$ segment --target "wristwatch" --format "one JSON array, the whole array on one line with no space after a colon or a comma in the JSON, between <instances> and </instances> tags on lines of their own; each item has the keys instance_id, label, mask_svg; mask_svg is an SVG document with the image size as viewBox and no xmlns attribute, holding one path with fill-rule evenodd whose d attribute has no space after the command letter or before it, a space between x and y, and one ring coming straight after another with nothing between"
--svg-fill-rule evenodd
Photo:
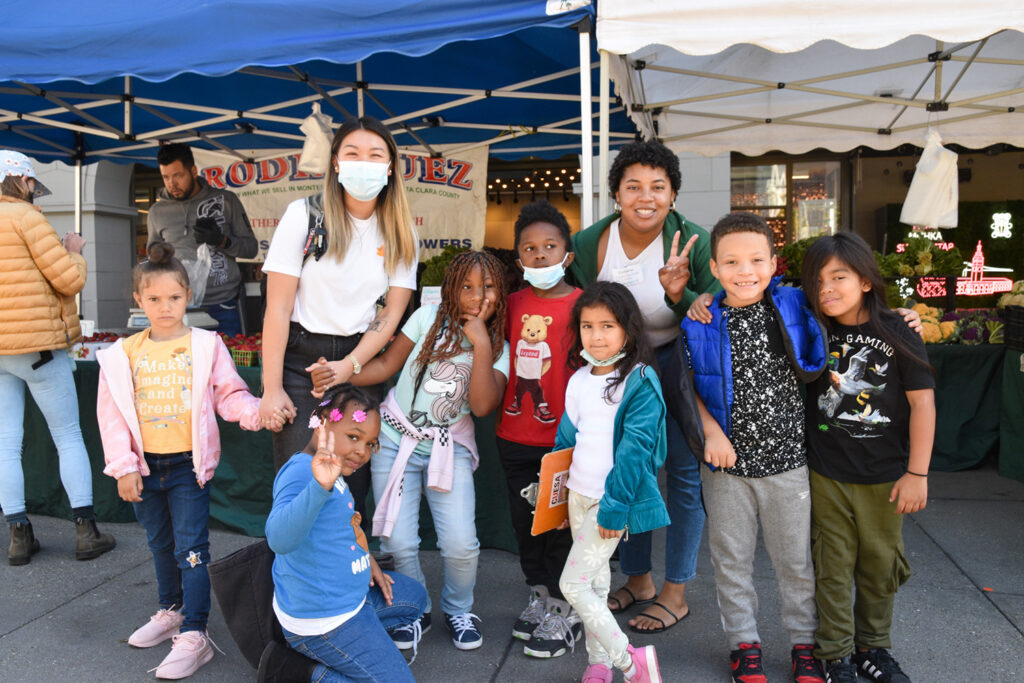
<instances>
[{"instance_id":1,"label":"wristwatch","mask_svg":"<svg viewBox=\"0 0 1024 683\"><path fill-rule=\"evenodd\" d=\"M346 359L350 361L353 367L353 374L357 375L361 372L362 366L352 354L346 355Z\"/></svg>"}]
</instances>

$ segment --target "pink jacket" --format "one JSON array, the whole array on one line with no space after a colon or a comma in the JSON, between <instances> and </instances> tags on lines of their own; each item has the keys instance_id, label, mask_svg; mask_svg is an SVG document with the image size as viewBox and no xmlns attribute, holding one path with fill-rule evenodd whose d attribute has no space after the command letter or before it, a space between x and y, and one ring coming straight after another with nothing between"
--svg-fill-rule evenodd
<instances>
[{"instance_id":1,"label":"pink jacket","mask_svg":"<svg viewBox=\"0 0 1024 683\"><path fill-rule=\"evenodd\" d=\"M244 381L239 377L227 348L216 333L200 329L191 328L192 369L192 452L197 481L201 487L211 479L219 461L221 451L216 412L227 421L238 422L242 429L253 431L260 429L259 399L251 395ZM106 464L104 474L118 478L135 471L146 477L150 472L145 461L140 428L134 401L133 375L125 347L142 343L149 335L149 329L95 353L100 369L97 403L97 414Z\"/></svg>"}]
</instances>

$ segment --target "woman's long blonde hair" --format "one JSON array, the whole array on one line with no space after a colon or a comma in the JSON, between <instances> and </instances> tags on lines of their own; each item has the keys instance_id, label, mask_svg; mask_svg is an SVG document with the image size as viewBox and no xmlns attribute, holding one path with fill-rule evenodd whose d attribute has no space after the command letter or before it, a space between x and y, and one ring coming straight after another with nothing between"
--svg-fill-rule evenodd
<instances>
[{"instance_id":1,"label":"woman's long blonde hair","mask_svg":"<svg viewBox=\"0 0 1024 683\"><path fill-rule=\"evenodd\" d=\"M400 263L409 266L413 265L416 251L411 215L402 178L398 148L389 131L376 118L366 116L358 118L350 118L342 124L332 140L331 149L331 160L325 182L323 194L324 224L328 234L328 248L326 254L339 262L344 259L352 233L352 225L344 205L345 191L339 181L335 163L337 153L344 139L353 131L362 129L374 133L384 140L389 152L392 171L387 184L376 198L376 215L385 246L385 268L389 274L393 274Z\"/></svg>"}]
</instances>

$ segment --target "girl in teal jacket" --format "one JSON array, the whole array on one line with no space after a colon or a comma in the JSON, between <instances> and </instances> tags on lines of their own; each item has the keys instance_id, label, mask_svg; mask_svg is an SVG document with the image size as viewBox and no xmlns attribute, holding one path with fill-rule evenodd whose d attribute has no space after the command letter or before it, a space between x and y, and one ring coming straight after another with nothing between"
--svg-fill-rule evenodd
<instances>
[{"instance_id":1,"label":"girl in teal jacket","mask_svg":"<svg viewBox=\"0 0 1024 683\"><path fill-rule=\"evenodd\" d=\"M578 637L581 623L585 629L589 665L583 676L584 683L611 682L613 667L622 670L630 683L662 681L654 646L632 648L607 605L610 577L609 560L623 534L644 532L667 525L670 520L658 487L657 474L666 457L665 406L658 377L647 362L651 354L643 332L643 317L634 299L622 284L601 281L586 288L573 307L570 327L578 332L569 359L581 356L586 363L569 379L563 416L556 437L556 448L575 447L567 481L569 521L574 542L558 585L573 609L567 617L570 637Z\"/></svg>"}]
</instances>

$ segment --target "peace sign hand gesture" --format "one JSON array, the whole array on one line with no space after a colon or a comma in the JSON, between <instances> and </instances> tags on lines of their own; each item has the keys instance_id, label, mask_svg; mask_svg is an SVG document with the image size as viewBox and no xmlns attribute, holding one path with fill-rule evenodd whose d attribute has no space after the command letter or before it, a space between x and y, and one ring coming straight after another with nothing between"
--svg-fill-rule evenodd
<instances>
[{"instance_id":1,"label":"peace sign hand gesture","mask_svg":"<svg viewBox=\"0 0 1024 683\"><path fill-rule=\"evenodd\" d=\"M681 252L677 252L679 246L680 232L676 232L664 266L658 270L660 282L668 298L674 303L678 303L681 299L686 285L690 276L690 267L689 254L699 235L693 235L683 248Z\"/></svg>"},{"instance_id":2,"label":"peace sign hand gesture","mask_svg":"<svg viewBox=\"0 0 1024 683\"><path fill-rule=\"evenodd\" d=\"M318 441L317 449L312 461L311 467L315 480L327 491L331 491L336 481L342 474L342 460L334 454L334 445L335 441L333 432L328 432L326 426L322 425L316 429Z\"/></svg>"}]
</instances>

